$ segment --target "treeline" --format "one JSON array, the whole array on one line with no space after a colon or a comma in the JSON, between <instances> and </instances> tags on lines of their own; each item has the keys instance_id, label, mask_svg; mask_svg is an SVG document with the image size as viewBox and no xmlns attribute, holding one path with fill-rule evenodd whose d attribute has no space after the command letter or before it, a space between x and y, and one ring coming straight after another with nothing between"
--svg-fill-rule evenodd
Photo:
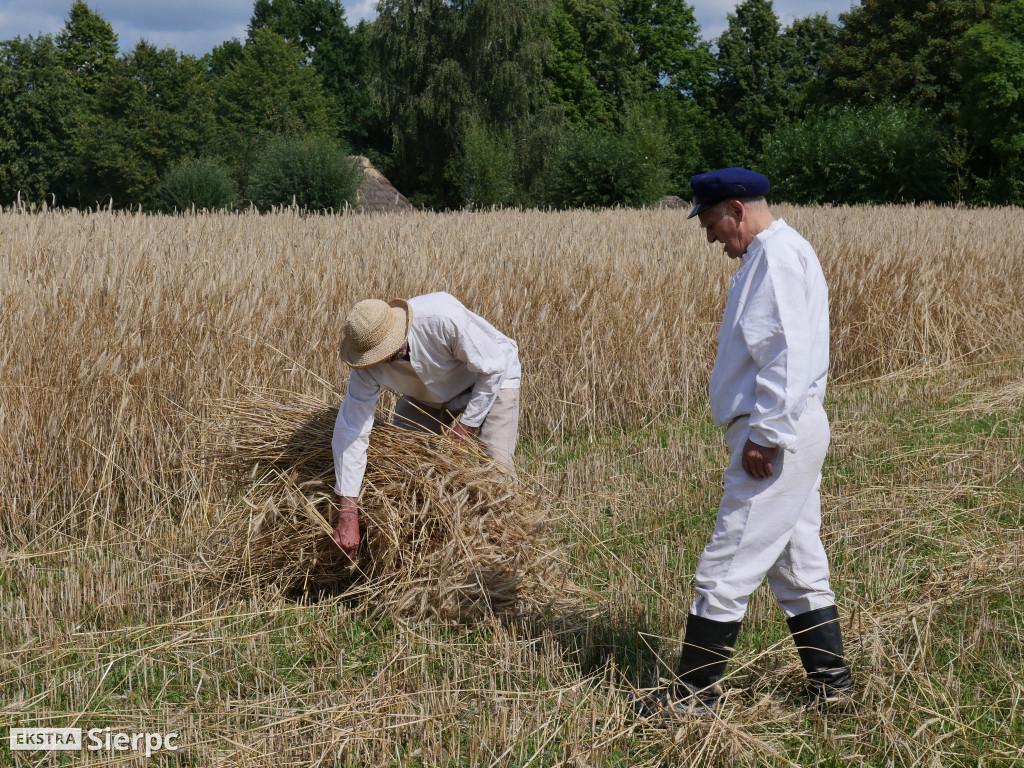
<instances>
[{"instance_id":1,"label":"treeline","mask_svg":"<svg viewBox=\"0 0 1024 768\"><path fill-rule=\"evenodd\" d=\"M119 55L115 30L83 2L74 2L58 35L0 42L0 205L14 202L166 210L297 203L310 208L338 208L353 201L360 174L350 155L367 155L417 206L434 207L647 205L670 193L688 197L688 176L713 167L745 164L773 179L775 199L804 203L949 202L999 204L1024 202L1024 0L865 0L833 23L820 14L781 27L770 0L743 0L728 17L728 27L713 44L703 41L690 4L674 0L379 0L377 19L350 27L339 0L256 0L245 41L229 40L199 58L141 42Z\"/></svg>"}]
</instances>

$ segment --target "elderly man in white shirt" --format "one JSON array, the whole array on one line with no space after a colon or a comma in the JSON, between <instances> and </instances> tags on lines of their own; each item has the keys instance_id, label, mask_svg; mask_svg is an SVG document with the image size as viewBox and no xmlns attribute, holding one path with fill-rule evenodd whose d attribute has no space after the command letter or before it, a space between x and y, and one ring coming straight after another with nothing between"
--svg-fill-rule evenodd
<instances>
[{"instance_id":1,"label":"elderly man in white shirt","mask_svg":"<svg viewBox=\"0 0 1024 768\"><path fill-rule=\"evenodd\" d=\"M635 699L634 707L643 714L674 712L706 714L714 710L721 692L718 685L732 652L751 594L766 577L787 620L807 675L806 700L814 704L849 705L853 681L843 654L841 631L829 579L828 560L819 536L821 470L831 434L823 406L829 353L828 289L817 257L811 245L781 219L775 220L764 199L770 184L764 176L738 167L693 176L691 184L695 205L688 218L698 216L709 243L722 242L726 256L743 261L731 279L710 386L710 405L715 424L726 429L725 438L731 455L715 529L695 572L695 596L689 613L675 685Z\"/></svg>"},{"instance_id":2,"label":"elderly man in white shirt","mask_svg":"<svg viewBox=\"0 0 1024 768\"><path fill-rule=\"evenodd\" d=\"M402 394L396 406L394 424L437 434L449 427L454 438L477 443L504 472L514 476L514 453L518 430L520 369L517 344L447 293L439 292L389 303L376 299L361 301L348 314L339 355L352 368L348 386L336 420L332 442L336 479L335 491L341 498L334 541L352 558L359 547L358 499L366 466L366 455L376 404L382 388Z\"/></svg>"}]
</instances>

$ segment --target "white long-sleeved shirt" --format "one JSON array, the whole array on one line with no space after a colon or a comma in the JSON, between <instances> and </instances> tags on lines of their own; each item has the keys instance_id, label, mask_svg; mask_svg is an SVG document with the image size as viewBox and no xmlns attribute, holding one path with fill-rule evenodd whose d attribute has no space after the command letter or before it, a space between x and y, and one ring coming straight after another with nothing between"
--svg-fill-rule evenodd
<instances>
[{"instance_id":1,"label":"white long-sleeved shirt","mask_svg":"<svg viewBox=\"0 0 1024 768\"><path fill-rule=\"evenodd\" d=\"M358 497L366 465L366 456L376 403L383 388L439 408L471 388L471 394L459 421L466 426L477 427L484 421L501 389L514 389L520 387L521 369L516 342L504 335L449 294L438 292L408 299L413 316L408 338L408 361L386 362L363 369L352 369L346 392L335 423L332 442L336 480L335 491L342 496Z\"/></svg>"},{"instance_id":2,"label":"white long-sleeved shirt","mask_svg":"<svg viewBox=\"0 0 1024 768\"><path fill-rule=\"evenodd\" d=\"M795 425L810 398L824 401L829 355L828 289L816 253L808 242L780 218L755 237L742 258L743 263L731 279L725 311L719 332L717 357L710 381L710 404L714 423L725 427L738 417L749 413L752 441L762 446L780 446L791 453L798 450Z\"/></svg>"}]
</instances>

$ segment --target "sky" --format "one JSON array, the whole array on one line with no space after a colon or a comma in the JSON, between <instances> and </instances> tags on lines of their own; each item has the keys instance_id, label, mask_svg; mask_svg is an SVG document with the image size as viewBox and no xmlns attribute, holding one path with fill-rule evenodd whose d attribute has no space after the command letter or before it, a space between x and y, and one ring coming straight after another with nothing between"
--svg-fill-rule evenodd
<instances>
[{"instance_id":1,"label":"sky","mask_svg":"<svg viewBox=\"0 0 1024 768\"><path fill-rule=\"evenodd\" d=\"M89 7L112 25L122 51L130 50L142 38L159 48L171 47L180 52L200 56L226 40L234 38L244 39L247 25L252 13L253 0L86 0ZM44 34L56 35L65 23L73 0L0 0L0 40ZM774 9L784 27L795 18L824 13L834 22L859 0L774 0ZM726 15L736 7L736 0L690 0L704 39L716 39L727 26ZM376 0L342 0L350 25L364 19L371 20L375 15Z\"/></svg>"}]
</instances>

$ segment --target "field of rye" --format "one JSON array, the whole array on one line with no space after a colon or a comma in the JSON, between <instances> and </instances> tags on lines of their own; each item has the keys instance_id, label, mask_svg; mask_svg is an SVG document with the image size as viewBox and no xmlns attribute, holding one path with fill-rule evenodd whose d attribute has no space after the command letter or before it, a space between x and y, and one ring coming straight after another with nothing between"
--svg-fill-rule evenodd
<instances>
[{"instance_id":1,"label":"field of rye","mask_svg":"<svg viewBox=\"0 0 1024 768\"><path fill-rule=\"evenodd\" d=\"M764 586L751 602L718 718L656 727L633 720L625 696L674 666L697 559L713 528L725 456L721 433L710 424L706 389L732 264L680 210L316 216L299 214L159 216L51 211L0 215L0 766L846 766L1024 766L1024 280L1020 271L1024 210L917 207L774 208L817 248L831 290L832 370L827 406L834 434L823 482L823 529L861 706L844 716L803 710L791 699L802 675L782 615ZM347 374L336 356L344 314L358 299L404 297L445 289L519 342L524 372L520 466L525 485L535 490L569 579L588 593L577 607L466 623L410 622L375 608L374 595L299 595L279 589L223 590L203 578L196 543L243 502L202 459L218 403L305 397L339 403ZM176 751L22 752L8 748L8 727L76 727L179 734Z\"/></svg>"}]
</instances>

